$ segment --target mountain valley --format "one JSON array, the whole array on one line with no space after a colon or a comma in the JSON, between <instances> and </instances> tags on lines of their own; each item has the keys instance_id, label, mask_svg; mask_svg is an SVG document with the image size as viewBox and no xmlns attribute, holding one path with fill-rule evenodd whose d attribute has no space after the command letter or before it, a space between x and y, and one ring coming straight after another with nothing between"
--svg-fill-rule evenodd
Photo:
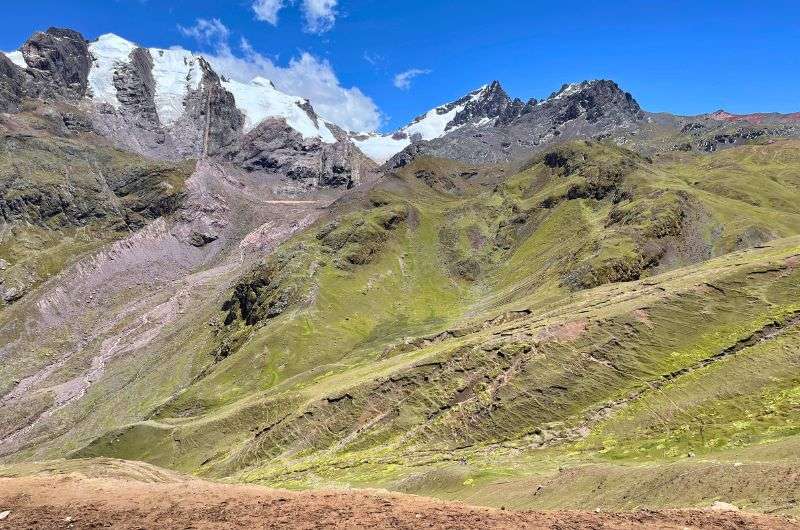
<instances>
[{"instance_id":1,"label":"mountain valley","mask_svg":"<svg viewBox=\"0 0 800 530\"><path fill-rule=\"evenodd\" d=\"M573 510L702 509L720 501L751 512L791 517L800 515L800 123L798 114L735 115L720 111L691 117L648 112L612 80L566 84L542 101L512 99L497 81L425 113L394 133L349 131L317 114L309 100L284 93L263 77L246 84L225 77L205 58L173 49L144 48L110 33L90 42L73 30L53 28L33 35L18 51L0 55L0 476L5 479L81 473L83 477L213 487L204 480L299 490L376 488L487 507L492 527L526 523L510 510ZM398 495L391 510L413 512ZM635 527L625 516L608 527ZM683 514L667 518L680 529Z\"/></svg>"}]
</instances>

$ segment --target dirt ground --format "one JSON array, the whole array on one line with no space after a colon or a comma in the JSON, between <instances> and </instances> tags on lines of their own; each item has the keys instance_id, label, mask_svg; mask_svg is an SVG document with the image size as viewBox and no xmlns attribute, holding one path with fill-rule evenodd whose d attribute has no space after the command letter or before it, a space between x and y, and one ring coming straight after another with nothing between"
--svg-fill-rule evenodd
<instances>
[{"instance_id":1,"label":"dirt ground","mask_svg":"<svg viewBox=\"0 0 800 530\"><path fill-rule=\"evenodd\" d=\"M5 511L11 511L0 522L0 528L36 528L215 529L231 528L308 529L346 529L373 528L409 529L425 528L446 529L570 529L581 528L604 529L655 528L752 529L759 528L800 529L800 523L783 517L773 517L730 511L693 510L623 513L565 512L516 512L474 507L419 497L364 490L293 492L240 485L229 485L195 480L154 483L106 478L88 478L76 474L45 477L0 478L0 518Z\"/></svg>"}]
</instances>

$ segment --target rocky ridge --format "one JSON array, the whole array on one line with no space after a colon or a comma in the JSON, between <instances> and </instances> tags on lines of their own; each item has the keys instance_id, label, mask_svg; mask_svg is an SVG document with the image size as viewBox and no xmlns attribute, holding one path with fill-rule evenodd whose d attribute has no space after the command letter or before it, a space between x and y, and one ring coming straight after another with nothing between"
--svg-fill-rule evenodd
<instances>
[{"instance_id":1,"label":"rocky ridge","mask_svg":"<svg viewBox=\"0 0 800 530\"><path fill-rule=\"evenodd\" d=\"M143 48L110 33L91 43L75 31L55 28L36 33L16 52L0 55L0 111L20 112L25 100L57 101L72 105L89 115L88 128L112 141L117 147L153 158L175 160L221 155L233 162L253 157L232 154L232 150L245 145L247 134L258 128L260 138L267 134L273 142L280 137L284 155L304 160L303 165L320 168L315 172L292 170L282 174L286 164L246 164L243 168L280 174L306 187L311 184L340 185L359 181L366 177L360 168L373 165L343 134L333 135L335 126L320 119L308 101L281 93L266 80L256 80L250 85L228 80L220 76L204 58L181 51Z\"/></svg>"},{"instance_id":2,"label":"rocky ridge","mask_svg":"<svg viewBox=\"0 0 800 530\"><path fill-rule=\"evenodd\" d=\"M590 80L563 86L542 101L512 99L496 81L451 103L441 106L417 118L409 125L390 135L356 138L356 142L365 152L383 157L388 169L395 169L422 155L430 155L472 164L495 164L522 160L545 149L554 143L579 138L606 140L648 155L677 151L693 151L708 152L758 140L800 137L800 124L796 114L781 115L765 113L739 116L720 111L698 116L678 116L666 113L653 113L643 110L633 96L610 80ZM433 116L445 116L445 123L435 134L409 136L408 132Z\"/></svg>"}]
</instances>

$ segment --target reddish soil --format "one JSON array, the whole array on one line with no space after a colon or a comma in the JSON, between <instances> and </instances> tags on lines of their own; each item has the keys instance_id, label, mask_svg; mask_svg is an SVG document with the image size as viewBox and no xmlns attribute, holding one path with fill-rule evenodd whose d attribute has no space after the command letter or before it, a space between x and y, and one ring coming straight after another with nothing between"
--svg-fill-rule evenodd
<instances>
[{"instance_id":1,"label":"reddish soil","mask_svg":"<svg viewBox=\"0 0 800 530\"><path fill-rule=\"evenodd\" d=\"M547 327L538 334L539 341L549 341L551 340L568 342L573 341L581 336L586 331L587 325L587 320L578 320L562 324L552 325Z\"/></svg>"},{"instance_id":2,"label":"reddish soil","mask_svg":"<svg viewBox=\"0 0 800 530\"><path fill-rule=\"evenodd\" d=\"M0 513L9 509L11 513L0 522L0 528L74 528L177 529L278 528L309 529L336 528L340 529L379 528L505 529L509 528L548 529L594 528L599 529L662 528L752 529L759 528L800 529L798 523L786 518L712 510L642 511L632 513L556 512L516 512L474 507L424 498L376 491L337 491L291 492L239 485L227 485L195 480L155 483L103 478L87 478L75 475L48 477L31 477L0 479Z\"/></svg>"},{"instance_id":3,"label":"reddish soil","mask_svg":"<svg viewBox=\"0 0 800 530\"><path fill-rule=\"evenodd\" d=\"M746 122L757 125L767 121L773 121L783 123L795 123L800 122L800 113L781 114L775 113L757 113L738 115L733 114L723 111L717 111L708 116L716 121L739 122Z\"/></svg>"}]
</instances>

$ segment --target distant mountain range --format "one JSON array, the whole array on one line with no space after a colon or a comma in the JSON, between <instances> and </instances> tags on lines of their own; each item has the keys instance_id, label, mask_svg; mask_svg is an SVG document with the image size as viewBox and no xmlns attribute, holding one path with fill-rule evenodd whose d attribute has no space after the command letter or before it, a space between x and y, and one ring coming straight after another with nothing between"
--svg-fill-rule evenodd
<instances>
[{"instance_id":1,"label":"distant mountain range","mask_svg":"<svg viewBox=\"0 0 800 530\"><path fill-rule=\"evenodd\" d=\"M512 99L496 80L456 100L427 111L393 133L345 131L317 114L309 100L281 92L268 79L256 78L247 83L221 77L203 57L180 49L143 48L114 34L107 34L90 43L75 31L52 28L35 34L18 50L0 58L0 109L14 111L25 96L92 102L97 123L121 145L151 155L168 157L218 153L233 146L266 120L281 120L304 141L316 144L315 150L341 153L343 148L326 147L349 141L379 165L397 156L393 166L421 153L443 156L473 163L507 162L560 140L587 137L605 139L649 153L690 149L711 151L762 136L793 137L800 135L800 114L763 113L739 116L720 111L691 118L643 111L633 96L606 79L566 84L542 101ZM256 164L282 164L276 160Z\"/></svg>"}]
</instances>

